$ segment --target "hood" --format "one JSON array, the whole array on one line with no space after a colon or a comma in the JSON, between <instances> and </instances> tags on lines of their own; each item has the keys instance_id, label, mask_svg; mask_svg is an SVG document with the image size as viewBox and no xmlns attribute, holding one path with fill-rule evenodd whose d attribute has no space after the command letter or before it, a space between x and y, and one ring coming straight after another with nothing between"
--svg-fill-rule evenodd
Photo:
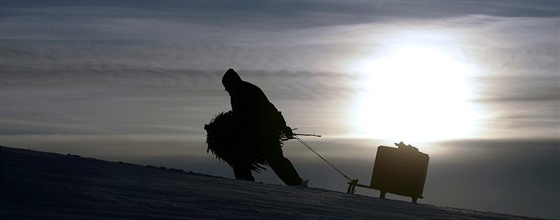
<instances>
[{"instance_id":1,"label":"hood","mask_svg":"<svg viewBox=\"0 0 560 220\"><path fill-rule=\"evenodd\" d=\"M242 80L238 74L238 73L233 70L234 69L229 69L224 75L222 79L222 84L227 87L227 85L234 85L239 83L243 81Z\"/></svg>"}]
</instances>

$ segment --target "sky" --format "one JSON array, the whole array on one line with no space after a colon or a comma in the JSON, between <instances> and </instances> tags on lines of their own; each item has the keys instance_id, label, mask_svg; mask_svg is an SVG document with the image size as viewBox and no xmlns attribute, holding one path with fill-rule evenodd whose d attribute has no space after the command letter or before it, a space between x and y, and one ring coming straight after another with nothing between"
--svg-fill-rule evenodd
<instances>
[{"instance_id":1,"label":"sky","mask_svg":"<svg viewBox=\"0 0 560 220\"><path fill-rule=\"evenodd\" d=\"M318 152L361 179L368 179L377 146L402 141L416 146L431 157L426 189L426 203L537 216L560 217L555 205L559 204L560 88L560 1L241 1L33 1L1 0L0 6L0 145L76 154L148 164L165 165L209 174L232 177L230 169L206 153L204 124L219 112L230 110L229 99L221 84L221 76L229 67L237 70L243 79L258 85L298 132L322 134L323 138L305 138ZM345 180L298 144L289 141L283 150L314 186L345 191ZM540 194L540 201L515 205L512 196L528 199ZM260 175L261 181L279 183L270 171ZM491 192L495 193L490 205L479 201ZM469 177L478 181L467 185ZM518 180L525 174L527 181Z\"/></svg>"}]
</instances>

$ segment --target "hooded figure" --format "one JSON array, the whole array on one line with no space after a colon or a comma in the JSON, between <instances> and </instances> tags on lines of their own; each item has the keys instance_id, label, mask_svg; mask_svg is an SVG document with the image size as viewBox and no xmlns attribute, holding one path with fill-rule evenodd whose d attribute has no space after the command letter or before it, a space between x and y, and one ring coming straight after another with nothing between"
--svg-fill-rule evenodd
<instances>
[{"instance_id":1,"label":"hooded figure","mask_svg":"<svg viewBox=\"0 0 560 220\"><path fill-rule=\"evenodd\" d=\"M279 139L282 134L289 138L293 136L291 128L287 126L283 116L269 100L260 88L248 82L242 80L240 76L231 68L223 75L222 82L231 99L231 106L236 127L243 130L256 141L250 142L257 146L250 146L249 149L253 149L265 159L267 163L284 183L288 185L299 185L303 182L290 161L284 157ZM231 164L236 178L254 181L250 168L242 164L239 165Z\"/></svg>"}]
</instances>

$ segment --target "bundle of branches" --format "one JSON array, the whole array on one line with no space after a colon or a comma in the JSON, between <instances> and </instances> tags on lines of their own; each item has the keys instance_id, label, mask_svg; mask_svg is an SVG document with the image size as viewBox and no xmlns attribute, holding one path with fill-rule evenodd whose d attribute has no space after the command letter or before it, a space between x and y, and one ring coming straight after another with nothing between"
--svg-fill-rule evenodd
<instances>
[{"instance_id":1,"label":"bundle of branches","mask_svg":"<svg viewBox=\"0 0 560 220\"><path fill-rule=\"evenodd\" d=\"M267 165L266 161L257 148L263 144L261 138L256 137L252 127L238 121L235 118L232 111L218 113L204 128L207 132L206 142L208 146L207 152L210 152L222 161L224 161L230 165L235 164L245 164L255 171L265 170L264 165ZM279 137L278 141L281 142Z\"/></svg>"}]
</instances>

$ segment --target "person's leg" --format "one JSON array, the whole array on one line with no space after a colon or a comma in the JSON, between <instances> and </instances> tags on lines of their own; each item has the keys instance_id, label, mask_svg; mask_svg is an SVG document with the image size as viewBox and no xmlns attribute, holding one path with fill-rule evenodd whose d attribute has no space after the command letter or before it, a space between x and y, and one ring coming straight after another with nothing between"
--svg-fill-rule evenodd
<instances>
[{"instance_id":1,"label":"person's leg","mask_svg":"<svg viewBox=\"0 0 560 220\"><path fill-rule=\"evenodd\" d=\"M255 182L254 176L253 178L251 170L246 164L234 164L236 165L232 165L232 166L234 173L236 179L241 179Z\"/></svg>"},{"instance_id":2,"label":"person's leg","mask_svg":"<svg viewBox=\"0 0 560 220\"><path fill-rule=\"evenodd\" d=\"M268 163L273 170L282 181L287 185L299 185L304 181L300 177L297 171L294 167L292 163L286 158L284 156L280 145L278 143L277 145L269 146L264 149L262 153Z\"/></svg>"}]
</instances>

